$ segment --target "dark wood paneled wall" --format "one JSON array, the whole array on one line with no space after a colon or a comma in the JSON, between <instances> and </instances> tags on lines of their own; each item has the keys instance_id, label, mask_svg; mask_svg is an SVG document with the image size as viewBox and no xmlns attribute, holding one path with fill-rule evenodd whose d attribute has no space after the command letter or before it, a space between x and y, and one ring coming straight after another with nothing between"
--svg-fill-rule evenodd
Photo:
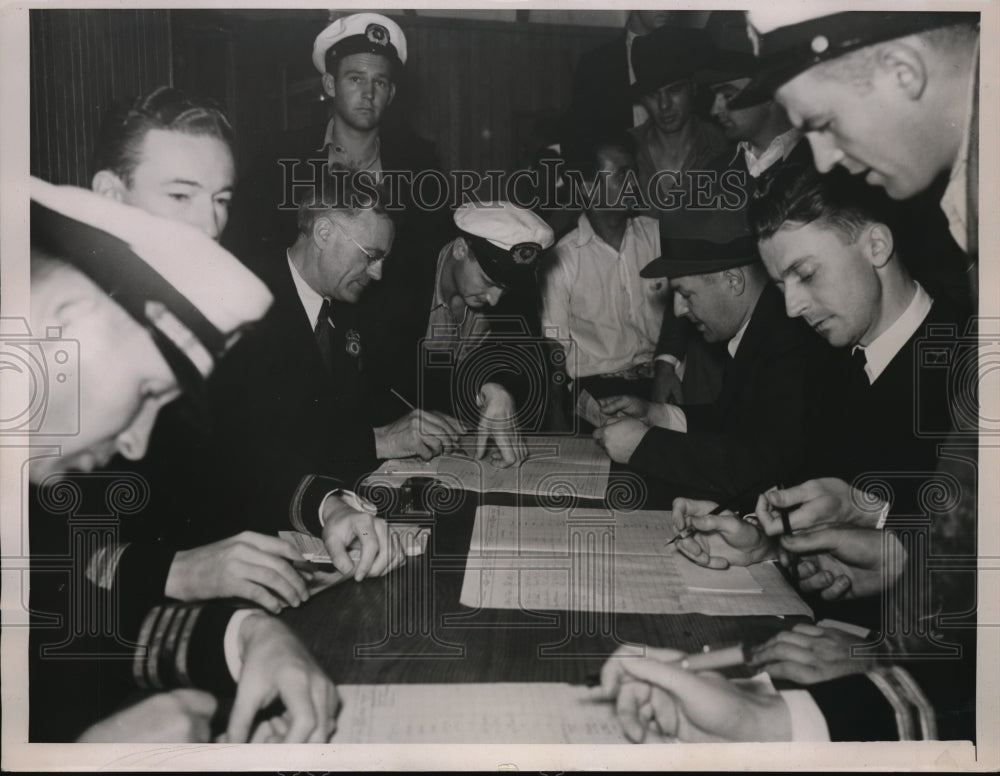
<instances>
[{"instance_id":1,"label":"dark wood paneled wall","mask_svg":"<svg viewBox=\"0 0 1000 776\"><path fill-rule=\"evenodd\" d=\"M445 167L479 170L511 169L524 163L525 150L517 146L532 118L555 114L568 107L575 65L580 54L606 41L616 34L614 30L577 26L436 19L405 19L400 20L415 56L410 74L410 85L417 90L417 100L406 100L415 128L436 142Z\"/></svg>"},{"instance_id":2,"label":"dark wood paneled wall","mask_svg":"<svg viewBox=\"0 0 1000 776\"><path fill-rule=\"evenodd\" d=\"M534 118L561 112L568 105L576 61L580 54L612 38L617 30L586 26L418 17L394 12L390 14L407 34L409 58L397 99L386 120L404 120L436 144L443 166L453 169L513 169L528 161L519 146ZM213 98L227 106L237 130L237 161L249 164L257 154L266 154L276 136L307 123L323 125L325 110L319 78L311 63L312 40L328 21L326 11L197 11L172 11L176 86L192 93Z\"/></svg>"},{"instance_id":3,"label":"dark wood paneled wall","mask_svg":"<svg viewBox=\"0 0 1000 776\"><path fill-rule=\"evenodd\" d=\"M172 83L170 12L163 10L46 10L30 11L30 53L31 173L54 183L89 186L91 156L101 120L114 100L137 95L158 85Z\"/></svg>"}]
</instances>

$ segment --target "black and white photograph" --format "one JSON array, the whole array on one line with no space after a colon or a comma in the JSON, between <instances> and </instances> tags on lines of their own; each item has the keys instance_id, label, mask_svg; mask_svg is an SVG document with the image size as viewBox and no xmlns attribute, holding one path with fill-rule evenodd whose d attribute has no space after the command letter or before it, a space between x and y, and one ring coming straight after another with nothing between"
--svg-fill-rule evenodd
<instances>
[{"instance_id":1,"label":"black and white photograph","mask_svg":"<svg viewBox=\"0 0 1000 776\"><path fill-rule=\"evenodd\" d=\"M502 2L337 8L325 4L4 2L0 3L0 534L3 770L841 770L997 771L1000 642L1000 153L1000 2L665 2L647 4Z\"/></svg>"}]
</instances>

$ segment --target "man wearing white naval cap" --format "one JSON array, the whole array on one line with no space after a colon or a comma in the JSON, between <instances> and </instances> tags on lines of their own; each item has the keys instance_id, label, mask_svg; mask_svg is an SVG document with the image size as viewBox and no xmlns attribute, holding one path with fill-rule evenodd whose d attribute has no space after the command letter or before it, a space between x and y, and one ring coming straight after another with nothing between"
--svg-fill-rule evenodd
<instances>
[{"instance_id":1,"label":"man wearing white naval cap","mask_svg":"<svg viewBox=\"0 0 1000 776\"><path fill-rule=\"evenodd\" d=\"M459 232L436 253L418 257L401 270L396 282L380 301L381 328L378 343L393 371L376 376L422 407L447 412L464 421L478 423L477 458L484 457L488 438L493 437L497 448L491 459L496 465L509 466L527 456L517 425L538 408L532 403L544 399L543 373L537 341L532 341L519 317L489 314L508 291L532 289L540 256L555 242L551 228L535 214L505 201L465 204L454 212L453 225Z\"/></svg>"},{"instance_id":2,"label":"man wearing white naval cap","mask_svg":"<svg viewBox=\"0 0 1000 776\"><path fill-rule=\"evenodd\" d=\"M75 187L59 187L31 179L31 324L53 344L43 415L34 431L42 445L28 463L31 567L30 740L71 741L97 719L119 709L113 717L84 732L83 741L205 741L217 701L205 691L230 695L239 681L239 695L230 718L229 741L247 741L255 713L272 698L281 696L287 710L278 726L289 734L286 740L326 740L331 732L338 699L333 685L286 627L262 612L221 605L168 603L161 582L167 556L119 542L118 522L144 498L141 480L128 474L97 471L117 452L132 460L143 457L157 411L182 391L199 392L218 360L240 336L245 326L261 317L273 301L265 286L231 255L195 228L162 219ZM119 706L134 689L194 688L154 696L122 711ZM91 499L95 492L80 486L105 478L104 506ZM130 568L129 581L119 585L118 573Z\"/></svg>"},{"instance_id":3,"label":"man wearing white naval cap","mask_svg":"<svg viewBox=\"0 0 1000 776\"><path fill-rule=\"evenodd\" d=\"M795 125L804 130L811 143L817 168L824 172L839 163L855 174L864 173L869 184L883 186L894 199L907 199L928 188L942 174L950 177L941 204L956 242L974 259L978 256L978 100L979 26L977 13L939 12L868 12L820 13L811 5L764 7L748 12L748 30L761 63L759 74L731 103L735 108L765 92L773 92Z\"/></svg>"}]
</instances>

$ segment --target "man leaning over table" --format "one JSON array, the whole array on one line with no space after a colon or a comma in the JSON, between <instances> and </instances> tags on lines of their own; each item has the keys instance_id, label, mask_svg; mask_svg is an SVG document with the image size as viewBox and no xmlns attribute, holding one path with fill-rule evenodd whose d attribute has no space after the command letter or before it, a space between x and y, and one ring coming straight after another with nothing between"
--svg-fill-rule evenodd
<instances>
[{"instance_id":1,"label":"man leaning over table","mask_svg":"<svg viewBox=\"0 0 1000 776\"><path fill-rule=\"evenodd\" d=\"M680 406L647 402L636 397L612 397L599 401L607 422L593 434L613 460L669 484L674 491L721 499L733 498L793 475L799 466L804 444L805 380L813 358L819 356L818 343L803 323L786 318L780 293L769 281L746 222L745 211L721 209L680 211L661 217L661 247L664 254L641 272L646 277L669 276L676 316L688 318L706 342L726 344L726 362L721 393L713 404Z\"/></svg>"},{"instance_id":2,"label":"man leaning over table","mask_svg":"<svg viewBox=\"0 0 1000 776\"><path fill-rule=\"evenodd\" d=\"M968 272L975 304L978 289L978 176L980 28L977 12L862 11L831 13L829 8L805 4L762 8L747 12L748 30L761 64L757 73L744 90L731 101L731 107L742 107L772 93L811 144L816 167L823 173L839 165L881 187L894 199L905 200L931 188L943 174L948 178L940 203L955 241L969 257Z\"/></svg>"},{"instance_id":3,"label":"man leaning over table","mask_svg":"<svg viewBox=\"0 0 1000 776\"><path fill-rule=\"evenodd\" d=\"M459 423L455 418L476 427L476 449L466 451L483 460L490 440L496 443L489 460L493 466L510 467L527 457L519 421L537 412L544 399L545 369L540 343L524 315L496 313L497 305L517 294L536 289L536 268L554 240L551 228L534 213L505 201L465 203L453 213L453 235L438 251L415 256L397 271L380 291L378 327L372 345L382 366L367 382L374 387L392 386L396 394L391 401L397 412L403 399ZM425 459L442 451L442 447L426 450Z\"/></svg>"},{"instance_id":4,"label":"man leaning over table","mask_svg":"<svg viewBox=\"0 0 1000 776\"><path fill-rule=\"evenodd\" d=\"M54 450L33 456L28 465L31 553L30 709L29 734L32 741L129 741L206 740L217 700L209 693L236 694L227 732L230 742L271 739L326 741L332 732L338 699L333 685L290 631L263 611L220 604L193 605L167 601L162 589L142 581L124 591L101 584L124 549L84 496L94 493L79 486L96 479L116 451L130 459L142 458L159 409L185 391L202 392L207 375L248 324L262 316L272 300L265 287L223 249L196 231L76 188L55 186L31 179L31 322L34 332L54 332L78 346L78 359L52 361L66 379L52 384L37 433ZM256 713L279 697L286 710L260 727L251 726ZM135 690L159 690L191 688L154 696L122 709Z\"/></svg>"},{"instance_id":5,"label":"man leaning over table","mask_svg":"<svg viewBox=\"0 0 1000 776\"><path fill-rule=\"evenodd\" d=\"M880 740L896 738L972 738L975 701L975 629L949 629L937 617L974 609L974 592L962 572L934 576L916 597L890 594L906 573L910 585L926 573L918 543L902 541L889 514L890 507L902 517L927 508L930 526L941 525L961 534L949 544L967 555L975 538L975 513L964 498L942 510L897 499L891 504L831 476L760 495L753 522L729 513L709 515L716 503L675 500L673 519L697 532L678 542L678 550L692 561L715 568L759 562L779 552L797 566L802 591L819 591L825 600L867 598L884 594L882 636L871 636L866 654L851 651L866 640L831 626L797 625L756 649L753 661L773 676L807 685L812 703L804 695L762 696L731 683L680 674L670 665L677 657L664 651L638 669L638 676L650 683L623 690L623 722L633 738L640 735L634 708L650 703L655 717L679 708L689 736L711 735L736 740L831 738L835 740ZM933 448L920 457L920 439L913 439L914 342L925 322L938 321L947 308L932 301L909 277L892 251L892 232L878 213L877 197L847 175L788 170L777 175L768 194L753 205L752 215L766 267L783 288L790 314L805 316L831 344L867 354L866 363L854 366L858 378L839 385L858 396L847 417L833 412L834 426L864 415L869 429L855 429L839 444L833 431L821 436L840 458L857 456L892 473L913 464L918 487L934 479ZM927 647L957 642L959 652L948 660L934 660ZM617 682L619 669L632 676L633 670L623 664L606 669L609 688ZM837 698L864 698L846 713ZM885 377L892 391L879 403L876 393ZM787 509L792 535L781 535L786 531L777 509ZM959 487L974 493L975 482L961 481ZM915 626L929 616L928 628Z\"/></svg>"}]
</instances>

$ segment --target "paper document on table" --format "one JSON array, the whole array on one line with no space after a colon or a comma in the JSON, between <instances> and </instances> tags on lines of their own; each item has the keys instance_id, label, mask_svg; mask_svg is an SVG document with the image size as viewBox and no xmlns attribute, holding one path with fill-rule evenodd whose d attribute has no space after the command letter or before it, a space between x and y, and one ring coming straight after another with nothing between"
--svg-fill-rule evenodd
<instances>
[{"instance_id":1,"label":"paper document on table","mask_svg":"<svg viewBox=\"0 0 1000 776\"><path fill-rule=\"evenodd\" d=\"M614 704L602 698L599 689L558 683L473 683L469 684L425 684L337 685L342 705L332 743L451 743L474 744L497 743L537 744L628 744L616 716Z\"/></svg>"},{"instance_id":2,"label":"paper document on table","mask_svg":"<svg viewBox=\"0 0 1000 776\"><path fill-rule=\"evenodd\" d=\"M755 615L812 614L772 564L716 570L697 567L666 542L678 532L669 512L584 509L559 510L488 505L477 509L460 602L471 607L640 613L687 613Z\"/></svg>"},{"instance_id":3,"label":"paper document on table","mask_svg":"<svg viewBox=\"0 0 1000 776\"><path fill-rule=\"evenodd\" d=\"M398 487L410 476L427 476L437 480L445 487L477 492L506 492L537 496L568 495L592 499L603 499L607 487L611 460L592 439L556 436L527 437L524 441L528 449L528 458L519 465L502 468L491 463L489 449L484 459L476 459L476 439L474 435L462 437L459 450L444 454L428 462L412 459L396 459L387 461L364 481L367 486L382 485Z\"/></svg>"}]
</instances>

